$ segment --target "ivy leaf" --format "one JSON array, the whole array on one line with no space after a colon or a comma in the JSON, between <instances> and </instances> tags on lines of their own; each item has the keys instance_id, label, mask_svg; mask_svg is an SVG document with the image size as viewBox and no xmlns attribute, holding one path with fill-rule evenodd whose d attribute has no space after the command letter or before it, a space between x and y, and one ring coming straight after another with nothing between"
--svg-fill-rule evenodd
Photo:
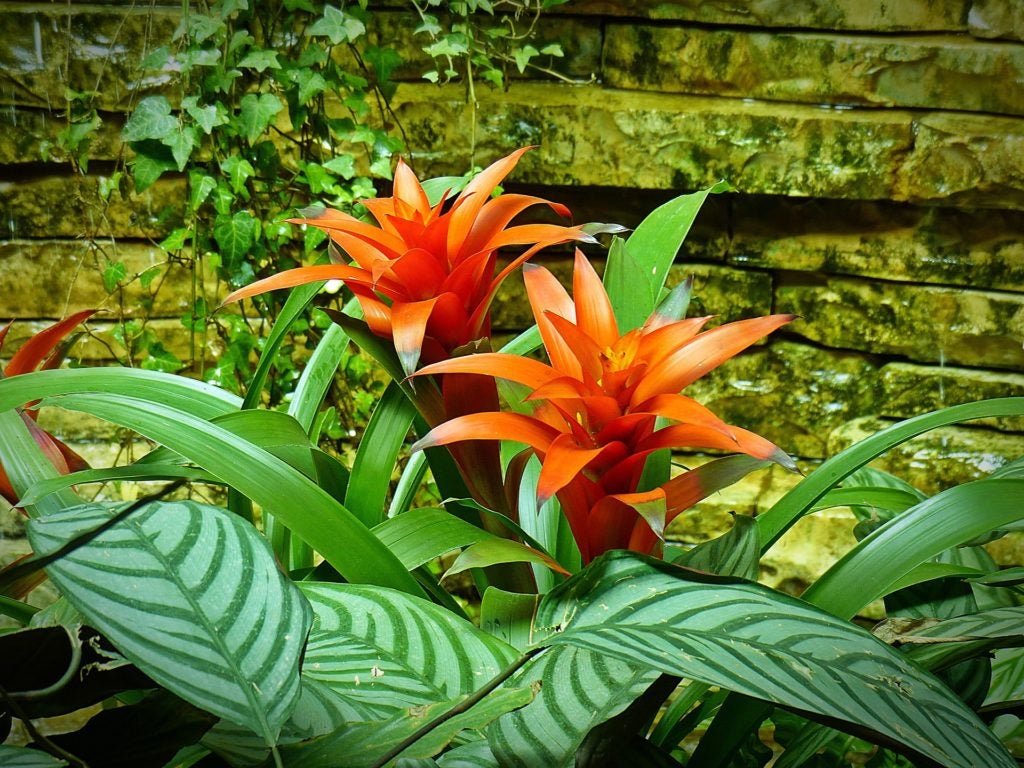
<instances>
[{"instance_id":1,"label":"ivy leaf","mask_svg":"<svg viewBox=\"0 0 1024 768\"><path fill-rule=\"evenodd\" d=\"M328 89L329 85L323 76L319 73L310 69L302 68L293 72L291 76L293 80L298 86L298 103L301 105L306 103L316 95Z\"/></svg>"},{"instance_id":2,"label":"ivy leaf","mask_svg":"<svg viewBox=\"0 0 1024 768\"><path fill-rule=\"evenodd\" d=\"M148 347L148 356L141 363L141 367L148 370L153 370L168 373L176 373L184 367L184 363L175 355L164 346L161 342L157 341Z\"/></svg>"},{"instance_id":3,"label":"ivy leaf","mask_svg":"<svg viewBox=\"0 0 1024 768\"><path fill-rule=\"evenodd\" d=\"M139 277L139 281L142 288L147 289L157 277L161 274L162 270L159 266L154 266L140 273Z\"/></svg>"},{"instance_id":4,"label":"ivy leaf","mask_svg":"<svg viewBox=\"0 0 1024 768\"><path fill-rule=\"evenodd\" d=\"M513 52L514 57L518 71L522 74L531 59L538 55L538 50L529 44L521 48L516 48Z\"/></svg>"},{"instance_id":5,"label":"ivy leaf","mask_svg":"<svg viewBox=\"0 0 1024 768\"><path fill-rule=\"evenodd\" d=\"M200 43L212 37L221 35L226 29L226 25L223 20L215 16L195 13L191 13L183 16L180 24L174 35L174 39L178 40L187 35L193 43Z\"/></svg>"},{"instance_id":6,"label":"ivy leaf","mask_svg":"<svg viewBox=\"0 0 1024 768\"><path fill-rule=\"evenodd\" d=\"M168 63L170 59L170 52L168 46L164 45L158 47L153 50L142 60L141 67L147 70L162 70Z\"/></svg>"},{"instance_id":7,"label":"ivy leaf","mask_svg":"<svg viewBox=\"0 0 1024 768\"><path fill-rule=\"evenodd\" d=\"M360 20L334 7L328 6L324 10L324 15L307 30L306 34L310 36L325 36L329 38L332 44L337 45L343 42L352 42L365 32L365 26Z\"/></svg>"},{"instance_id":8,"label":"ivy leaf","mask_svg":"<svg viewBox=\"0 0 1024 768\"><path fill-rule=\"evenodd\" d=\"M150 96L141 100L122 130L122 139L127 142L133 142L154 139L161 140L170 135L178 126L178 121L171 113L171 105L165 96Z\"/></svg>"},{"instance_id":9,"label":"ivy leaf","mask_svg":"<svg viewBox=\"0 0 1024 768\"><path fill-rule=\"evenodd\" d=\"M142 192L156 182L164 172L178 169L178 165L169 147L154 139L129 144L136 154L131 162L135 184L135 192Z\"/></svg>"},{"instance_id":10,"label":"ivy leaf","mask_svg":"<svg viewBox=\"0 0 1024 768\"><path fill-rule=\"evenodd\" d=\"M254 217L246 211L240 211L231 216L225 215L218 215L215 220L214 227L214 238L217 243L225 265L230 269L243 260L255 241L258 223Z\"/></svg>"},{"instance_id":11,"label":"ivy leaf","mask_svg":"<svg viewBox=\"0 0 1024 768\"><path fill-rule=\"evenodd\" d=\"M108 293L112 293L117 287L120 282L126 277L127 273L126 267L124 263L119 261L108 261L102 273L102 277L105 288Z\"/></svg>"},{"instance_id":12,"label":"ivy leaf","mask_svg":"<svg viewBox=\"0 0 1024 768\"><path fill-rule=\"evenodd\" d=\"M162 139L162 143L170 148L178 171L183 170L199 140L198 130L193 126L179 126L178 129Z\"/></svg>"},{"instance_id":13,"label":"ivy leaf","mask_svg":"<svg viewBox=\"0 0 1024 768\"><path fill-rule=\"evenodd\" d=\"M351 179L356 175L355 160L354 155L348 154L341 154L322 164L323 168L347 180Z\"/></svg>"},{"instance_id":14,"label":"ivy leaf","mask_svg":"<svg viewBox=\"0 0 1024 768\"><path fill-rule=\"evenodd\" d=\"M192 170L189 175L190 198L189 202L190 210L195 211L208 198L210 194L217 186L217 180L200 170Z\"/></svg>"},{"instance_id":15,"label":"ivy leaf","mask_svg":"<svg viewBox=\"0 0 1024 768\"><path fill-rule=\"evenodd\" d=\"M230 182L232 190L237 194L242 193L245 189L246 181L255 175L255 170L250 162L238 155L232 155L220 163L220 169L226 175Z\"/></svg>"},{"instance_id":16,"label":"ivy leaf","mask_svg":"<svg viewBox=\"0 0 1024 768\"><path fill-rule=\"evenodd\" d=\"M267 69L280 69L281 66L277 59L277 54L275 51L263 50L251 50L238 64L238 68L251 68L261 73Z\"/></svg>"},{"instance_id":17,"label":"ivy leaf","mask_svg":"<svg viewBox=\"0 0 1024 768\"><path fill-rule=\"evenodd\" d=\"M248 94L241 99L239 122L242 135L251 145L259 138L271 123L275 115L282 110L283 106L277 96L268 93L258 94Z\"/></svg>"},{"instance_id":18,"label":"ivy leaf","mask_svg":"<svg viewBox=\"0 0 1024 768\"><path fill-rule=\"evenodd\" d=\"M182 249L191 236L189 228L181 227L173 230L164 240L159 243L159 247L163 250L170 252Z\"/></svg>"},{"instance_id":19,"label":"ivy leaf","mask_svg":"<svg viewBox=\"0 0 1024 768\"><path fill-rule=\"evenodd\" d=\"M228 121L226 115L214 105L199 105L197 96L189 96L182 100L181 105L184 110L207 135L211 133L214 127L224 124Z\"/></svg>"}]
</instances>

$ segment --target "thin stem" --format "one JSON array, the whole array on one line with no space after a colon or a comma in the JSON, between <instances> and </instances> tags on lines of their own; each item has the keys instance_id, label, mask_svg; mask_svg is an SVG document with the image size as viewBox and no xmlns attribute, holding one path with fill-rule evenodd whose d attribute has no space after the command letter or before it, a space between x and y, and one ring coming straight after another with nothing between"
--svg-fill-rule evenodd
<instances>
[{"instance_id":1,"label":"thin stem","mask_svg":"<svg viewBox=\"0 0 1024 768\"><path fill-rule=\"evenodd\" d=\"M446 712L420 728L375 762L371 768L381 768L394 759L416 742L447 721L467 711L500 686L513 675L544 648L534 648L526 652L484 686Z\"/></svg>"}]
</instances>

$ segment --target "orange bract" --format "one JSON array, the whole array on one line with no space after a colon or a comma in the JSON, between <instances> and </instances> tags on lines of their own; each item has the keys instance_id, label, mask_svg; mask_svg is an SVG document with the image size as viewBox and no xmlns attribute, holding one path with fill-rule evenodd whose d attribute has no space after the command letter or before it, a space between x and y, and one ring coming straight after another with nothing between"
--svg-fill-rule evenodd
<instances>
[{"instance_id":1,"label":"orange bract","mask_svg":"<svg viewBox=\"0 0 1024 768\"><path fill-rule=\"evenodd\" d=\"M474 178L452 202L443 200L432 207L419 181L407 164L400 161L395 173L393 197L361 201L379 225L363 222L345 213L329 209L312 218L289 220L321 228L355 262L351 265L334 264L293 269L255 283L226 297L229 302L268 291L320 280L341 279L357 297L369 327L378 335L392 339L405 373L412 373L420 361L435 362L447 358L456 348L489 335L489 309L500 283L516 268L542 248L559 243L592 239L579 227L548 224L508 225L519 213L536 204L545 204L564 217L570 215L565 207L536 197L511 193L494 198L490 195L513 168L526 150L521 149L496 162ZM500 247L529 245L528 249L497 273L496 254Z\"/></svg>"},{"instance_id":2,"label":"orange bract","mask_svg":"<svg viewBox=\"0 0 1024 768\"><path fill-rule=\"evenodd\" d=\"M528 295L551 365L507 354L489 353L460 357L426 366L419 374L486 373L523 384L533 390L527 399L535 408L532 415L481 413L456 418L435 428L414 447L422 448L465 440L510 440L525 443L543 462L537 491L540 502L557 494L586 563L608 549L626 548L647 552L655 551L665 526L682 511L722 486L713 472L688 472L648 492L638 490L646 459L654 451L667 448L723 449L795 468L790 458L772 443L755 434L727 424L702 405L679 393L684 387L794 317L778 315L733 322L702 332L708 317L679 320L671 312L681 287L639 328L620 336L607 292L588 261L577 250L572 299L546 268L523 267ZM657 418L668 419L672 424L657 430Z\"/></svg>"}]
</instances>

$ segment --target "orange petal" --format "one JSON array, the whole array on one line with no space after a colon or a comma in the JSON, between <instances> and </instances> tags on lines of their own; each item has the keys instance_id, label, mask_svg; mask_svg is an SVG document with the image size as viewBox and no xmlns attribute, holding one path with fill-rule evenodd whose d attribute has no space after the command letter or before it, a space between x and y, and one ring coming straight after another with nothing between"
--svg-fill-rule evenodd
<instances>
[{"instance_id":1,"label":"orange petal","mask_svg":"<svg viewBox=\"0 0 1024 768\"><path fill-rule=\"evenodd\" d=\"M438 296L423 301L411 302L394 302L391 307L391 319L392 333L395 349L405 373L409 375L415 370L420 356L428 320L438 301Z\"/></svg>"},{"instance_id":2,"label":"orange petal","mask_svg":"<svg viewBox=\"0 0 1024 768\"><path fill-rule=\"evenodd\" d=\"M545 453L537 488L538 504L543 504L574 479L586 466L599 457L609 447L581 448L572 435L563 433L553 440Z\"/></svg>"},{"instance_id":3,"label":"orange petal","mask_svg":"<svg viewBox=\"0 0 1024 768\"><path fill-rule=\"evenodd\" d=\"M289 223L305 224L319 228L333 235L347 234L372 244L376 246L393 258L405 251L408 247L404 241L397 235L332 209L326 209L324 213L316 218L300 219L289 219Z\"/></svg>"},{"instance_id":4,"label":"orange petal","mask_svg":"<svg viewBox=\"0 0 1024 768\"><path fill-rule=\"evenodd\" d=\"M690 318L663 326L641 336L635 358L646 361L652 367L674 352L695 337L712 316Z\"/></svg>"},{"instance_id":5,"label":"orange petal","mask_svg":"<svg viewBox=\"0 0 1024 768\"><path fill-rule=\"evenodd\" d=\"M414 375L421 375L447 373L478 373L517 382L533 389L539 388L558 376L558 372L542 362L532 359L504 353L482 353L453 358L421 368Z\"/></svg>"},{"instance_id":6,"label":"orange petal","mask_svg":"<svg viewBox=\"0 0 1024 768\"><path fill-rule=\"evenodd\" d=\"M610 301L603 285L595 270L580 250L576 248L573 283L573 295L576 312L576 324L584 334L594 340L600 349L609 349L619 341L620 336Z\"/></svg>"},{"instance_id":7,"label":"orange petal","mask_svg":"<svg viewBox=\"0 0 1024 768\"><path fill-rule=\"evenodd\" d=\"M233 292L224 299L221 306L236 301L264 293L268 291L289 288L306 283L336 279L356 278L365 280L368 276L365 270L336 264L329 264L297 268L285 271L257 281Z\"/></svg>"},{"instance_id":8,"label":"orange petal","mask_svg":"<svg viewBox=\"0 0 1024 768\"><path fill-rule=\"evenodd\" d=\"M12 376L32 371L39 367L69 333L98 310L90 309L78 312L50 326L35 334L26 341L13 356L4 369L4 376Z\"/></svg>"},{"instance_id":9,"label":"orange petal","mask_svg":"<svg viewBox=\"0 0 1024 768\"><path fill-rule=\"evenodd\" d=\"M555 330L548 318L548 312L554 313L571 321L575 321L575 308L566 291L546 268L530 265L523 265L523 275L527 292L534 316L553 367L567 375L582 379L582 369L572 350Z\"/></svg>"},{"instance_id":10,"label":"orange petal","mask_svg":"<svg viewBox=\"0 0 1024 768\"><path fill-rule=\"evenodd\" d=\"M488 245L491 240L508 225L511 220L528 207L539 204L546 204L560 215L567 217L569 213L568 209L539 197L519 194L505 194L487 201L477 216L466 244L467 253L494 248ZM524 242L533 242L532 239Z\"/></svg>"},{"instance_id":11,"label":"orange petal","mask_svg":"<svg viewBox=\"0 0 1024 768\"><path fill-rule=\"evenodd\" d=\"M580 327L557 314L546 311L545 315L547 320L562 339L581 368L581 374L585 374L595 381L600 381L604 372L604 366L602 360L602 348L594 338L590 336Z\"/></svg>"},{"instance_id":12,"label":"orange petal","mask_svg":"<svg viewBox=\"0 0 1024 768\"><path fill-rule=\"evenodd\" d=\"M451 220L448 233L447 250L450 258L455 261L466 252L465 247L477 216L481 209L488 200L491 193L517 164L519 159L530 147L522 148L495 162L471 180L460 194L450 212Z\"/></svg>"},{"instance_id":13,"label":"orange petal","mask_svg":"<svg viewBox=\"0 0 1024 768\"><path fill-rule=\"evenodd\" d=\"M560 432L549 426L530 417L514 413L491 412L465 415L446 422L436 427L412 446L413 451L465 440L510 440L527 444L540 453L544 453Z\"/></svg>"},{"instance_id":14,"label":"orange petal","mask_svg":"<svg viewBox=\"0 0 1024 768\"><path fill-rule=\"evenodd\" d=\"M423 300L437 295L443 291L442 286L446 278L446 273L433 254L421 248L413 248L395 260L388 263L387 272L393 280L404 287L407 300ZM374 280L378 279L380 275L374 274Z\"/></svg>"},{"instance_id":15,"label":"orange petal","mask_svg":"<svg viewBox=\"0 0 1024 768\"><path fill-rule=\"evenodd\" d=\"M728 323L700 334L691 341L664 358L649 370L634 392L632 402L641 403L657 394L677 393L691 383L772 331L794 319L795 315L773 315Z\"/></svg>"},{"instance_id":16,"label":"orange petal","mask_svg":"<svg viewBox=\"0 0 1024 768\"><path fill-rule=\"evenodd\" d=\"M657 431L651 437L636 446L640 451L664 448L699 448L716 449L740 452L761 459L773 461L787 468L795 469L795 465L790 457L771 442L760 436L738 427L730 427L734 438L708 427L689 425L672 425Z\"/></svg>"},{"instance_id":17,"label":"orange petal","mask_svg":"<svg viewBox=\"0 0 1024 768\"><path fill-rule=\"evenodd\" d=\"M393 196L398 199L408 204L419 213L425 219L430 216L431 211L428 198L418 179L410 167L400 158L397 164L394 175Z\"/></svg>"},{"instance_id":18,"label":"orange petal","mask_svg":"<svg viewBox=\"0 0 1024 768\"><path fill-rule=\"evenodd\" d=\"M690 424L708 427L721 432L731 438L735 437L732 428L706 407L686 395L663 394L656 396L634 408L629 409L631 413L648 413L663 417L684 424Z\"/></svg>"}]
</instances>

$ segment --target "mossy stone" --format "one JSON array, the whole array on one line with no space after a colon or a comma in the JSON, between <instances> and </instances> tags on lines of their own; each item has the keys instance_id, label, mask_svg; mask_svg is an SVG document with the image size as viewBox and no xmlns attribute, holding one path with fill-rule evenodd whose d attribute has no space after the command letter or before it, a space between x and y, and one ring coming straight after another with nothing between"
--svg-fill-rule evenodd
<instances>
[{"instance_id":1,"label":"mossy stone","mask_svg":"<svg viewBox=\"0 0 1024 768\"><path fill-rule=\"evenodd\" d=\"M1024 114L1024 91L1005 87L1006 81L1024 79L1024 50L1017 44L989 42L950 36L883 37L867 35L850 36L823 32L789 32L611 23L606 29L604 82L613 87L835 105L859 104L982 112L1015 115Z\"/></svg>"},{"instance_id":2,"label":"mossy stone","mask_svg":"<svg viewBox=\"0 0 1024 768\"><path fill-rule=\"evenodd\" d=\"M911 285L837 277L802 276L790 273L777 280L776 293L777 310L801 315L801 320L791 325L789 330L828 347L903 356L919 362L946 363L989 368L1019 369L1024 366L1024 295L934 286Z\"/></svg>"}]
</instances>

